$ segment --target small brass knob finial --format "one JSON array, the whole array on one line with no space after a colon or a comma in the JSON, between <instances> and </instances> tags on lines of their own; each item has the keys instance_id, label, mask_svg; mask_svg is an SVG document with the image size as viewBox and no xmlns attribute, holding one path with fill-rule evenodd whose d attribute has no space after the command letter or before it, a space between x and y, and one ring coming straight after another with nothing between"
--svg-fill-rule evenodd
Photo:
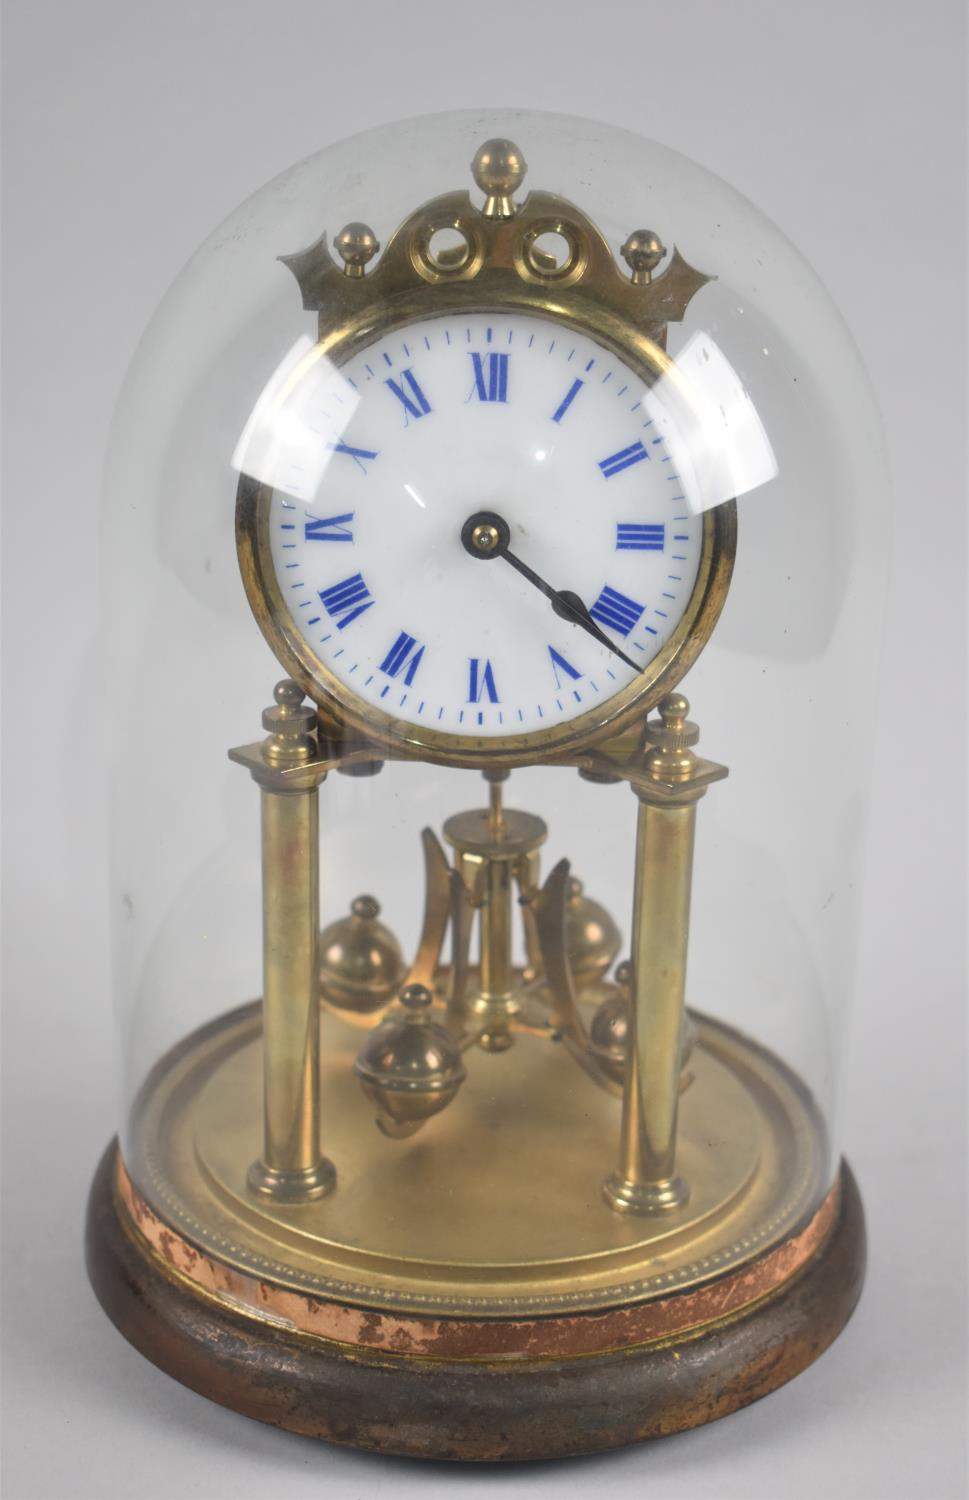
<instances>
[{"instance_id":1,"label":"small brass knob finial","mask_svg":"<svg viewBox=\"0 0 969 1500\"><path fill-rule=\"evenodd\" d=\"M691 747L698 742L700 733L698 725L688 719L690 704L681 693L670 693L658 704L659 722L650 721L647 726L646 738L647 742L646 769L654 779L668 782L688 780L696 763Z\"/></svg>"},{"instance_id":2,"label":"small brass knob finial","mask_svg":"<svg viewBox=\"0 0 969 1500\"><path fill-rule=\"evenodd\" d=\"M400 992L399 998L411 1021L425 1022L429 1019L427 1013L433 1002L432 994L427 987L419 983L415 983L404 987Z\"/></svg>"},{"instance_id":3,"label":"small brass knob finial","mask_svg":"<svg viewBox=\"0 0 969 1500\"><path fill-rule=\"evenodd\" d=\"M527 165L520 149L507 138L495 138L485 142L477 151L471 165L471 171L476 185L485 195L486 200L482 212L488 218L506 219L514 217L516 210L512 195L517 191L525 177Z\"/></svg>"},{"instance_id":4,"label":"small brass knob finial","mask_svg":"<svg viewBox=\"0 0 969 1500\"><path fill-rule=\"evenodd\" d=\"M659 236L650 230L641 229L634 231L629 235L621 248L621 253L630 269L632 282L636 285L648 285L651 281L653 273L667 252Z\"/></svg>"},{"instance_id":5,"label":"small brass knob finial","mask_svg":"<svg viewBox=\"0 0 969 1500\"><path fill-rule=\"evenodd\" d=\"M691 706L684 695L674 692L662 699L657 707L664 732L678 736L689 735L691 728L697 731L689 738L681 743L694 743L699 733L695 726L688 726L687 716Z\"/></svg>"},{"instance_id":6,"label":"small brass knob finial","mask_svg":"<svg viewBox=\"0 0 969 1500\"><path fill-rule=\"evenodd\" d=\"M290 679L283 679L274 688L274 705L263 712L262 723L269 735L263 745L263 757L268 764L282 768L304 764L311 759L317 748L315 739L316 711L313 706L304 703L304 695L298 684Z\"/></svg>"},{"instance_id":7,"label":"small brass knob finial","mask_svg":"<svg viewBox=\"0 0 969 1500\"><path fill-rule=\"evenodd\" d=\"M304 694L297 684L291 679L283 679L275 685L273 692L275 702L282 709L291 711L303 704Z\"/></svg>"},{"instance_id":8,"label":"small brass knob finial","mask_svg":"<svg viewBox=\"0 0 969 1500\"><path fill-rule=\"evenodd\" d=\"M351 222L344 226L337 235L334 242L337 252L343 260L345 274L352 277L362 277L365 273L365 267L378 251L380 247L374 231L367 225L361 222Z\"/></svg>"},{"instance_id":9,"label":"small brass knob finial","mask_svg":"<svg viewBox=\"0 0 969 1500\"><path fill-rule=\"evenodd\" d=\"M379 902L371 895L366 894L356 897L351 905L350 914L332 923L321 932L319 940L320 984L323 999L339 1009L366 1015L387 1005L396 991L404 970L403 958L399 942L391 930L378 920L381 910Z\"/></svg>"},{"instance_id":10,"label":"small brass knob finial","mask_svg":"<svg viewBox=\"0 0 969 1500\"><path fill-rule=\"evenodd\" d=\"M373 921L379 916L381 908L376 898L370 895L361 895L354 899L351 905L351 912L353 916L365 921Z\"/></svg>"}]
</instances>

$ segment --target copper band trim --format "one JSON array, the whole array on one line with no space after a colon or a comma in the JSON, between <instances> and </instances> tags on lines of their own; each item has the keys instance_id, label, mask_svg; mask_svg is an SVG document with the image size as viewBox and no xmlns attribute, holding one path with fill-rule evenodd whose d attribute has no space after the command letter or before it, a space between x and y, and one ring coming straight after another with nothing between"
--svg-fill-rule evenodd
<instances>
[{"instance_id":1,"label":"copper band trim","mask_svg":"<svg viewBox=\"0 0 969 1500\"><path fill-rule=\"evenodd\" d=\"M154 1213L129 1179L119 1151L117 1159L116 1193L126 1216L157 1257L173 1272L229 1306L293 1330L361 1349L438 1359L503 1359L582 1356L625 1349L668 1338L724 1318L765 1297L798 1272L820 1248L833 1227L838 1212L840 1177L809 1222L796 1234L745 1267L694 1290L602 1312L524 1319L419 1318L352 1306L314 1297L238 1271L195 1248Z\"/></svg>"}]
</instances>

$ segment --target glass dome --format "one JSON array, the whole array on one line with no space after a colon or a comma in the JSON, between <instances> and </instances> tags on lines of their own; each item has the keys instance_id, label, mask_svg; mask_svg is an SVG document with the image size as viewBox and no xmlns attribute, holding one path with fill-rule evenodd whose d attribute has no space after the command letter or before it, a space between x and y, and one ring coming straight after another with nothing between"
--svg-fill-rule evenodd
<instances>
[{"instance_id":1,"label":"glass dome","mask_svg":"<svg viewBox=\"0 0 969 1500\"><path fill-rule=\"evenodd\" d=\"M167 293L131 364L110 440L104 513L104 638L115 713L111 775L115 975L124 1064L123 1183L140 1216L208 1257L210 1285L245 1302L248 1276L362 1309L500 1319L640 1305L762 1257L815 1222L837 1177L839 1060L851 994L887 545L886 479L878 417L852 339L817 278L776 227L726 184L668 148L584 119L519 111L466 111L385 126L322 150L254 193L200 248ZM292 999L309 974L316 989L310 1011ZM320 941L299 920L318 898Z\"/></svg>"}]
</instances>

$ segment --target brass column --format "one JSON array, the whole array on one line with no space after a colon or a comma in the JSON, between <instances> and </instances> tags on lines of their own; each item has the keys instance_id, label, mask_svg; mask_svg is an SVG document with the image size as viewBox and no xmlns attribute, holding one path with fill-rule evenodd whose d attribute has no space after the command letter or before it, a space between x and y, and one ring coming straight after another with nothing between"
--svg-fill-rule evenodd
<instances>
[{"instance_id":1,"label":"brass column","mask_svg":"<svg viewBox=\"0 0 969 1500\"><path fill-rule=\"evenodd\" d=\"M688 1200L689 1187L676 1173L677 1113L680 1082L696 806L710 783L726 775L726 768L698 759L690 747L700 738L697 726L687 720L690 705L680 694L670 694L659 706L660 722L647 725L647 751L641 769L629 779L639 801L632 929L632 976L618 1170L607 1178L602 1188L607 1202L615 1211L647 1214L671 1210Z\"/></svg>"},{"instance_id":2,"label":"brass column","mask_svg":"<svg viewBox=\"0 0 969 1500\"><path fill-rule=\"evenodd\" d=\"M335 1187L335 1167L320 1153L319 1066L319 983L318 960L319 896L318 786L326 777L326 765L319 760L315 730L316 716L296 684L286 679L273 691L277 703L263 714L263 725L270 733L263 745L230 752L230 757L247 765L261 789L263 916L264 1143L262 1156L251 1165L247 1178L251 1191L283 1201L300 1202L321 1197Z\"/></svg>"}]
</instances>

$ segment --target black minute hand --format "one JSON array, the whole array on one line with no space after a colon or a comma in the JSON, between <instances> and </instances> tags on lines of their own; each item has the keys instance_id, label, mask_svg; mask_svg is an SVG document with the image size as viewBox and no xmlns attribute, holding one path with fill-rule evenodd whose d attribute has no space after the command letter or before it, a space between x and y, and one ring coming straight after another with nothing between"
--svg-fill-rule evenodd
<instances>
[{"instance_id":1,"label":"black minute hand","mask_svg":"<svg viewBox=\"0 0 969 1500\"><path fill-rule=\"evenodd\" d=\"M599 627L578 595L568 590L556 590L506 547L499 546L499 554L518 572L545 595L550 600L553 610L559 617L577 624L618 657L634 671L639 672L642 668L620 649Z\"/></svg>"}]
</instances>

